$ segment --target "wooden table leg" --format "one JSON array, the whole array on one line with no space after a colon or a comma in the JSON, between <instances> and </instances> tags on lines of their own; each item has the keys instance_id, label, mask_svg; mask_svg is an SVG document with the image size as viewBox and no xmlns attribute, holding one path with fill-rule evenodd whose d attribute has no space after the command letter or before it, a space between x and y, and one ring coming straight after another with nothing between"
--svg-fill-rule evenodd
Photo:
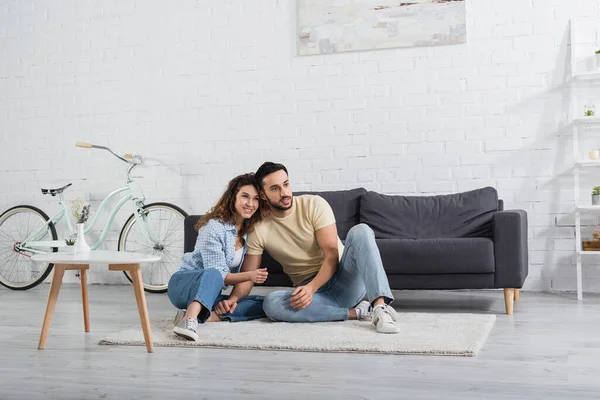
<instances>
[{"instance_id":1,"label":"wooden table leg","mask_svg":"<svg viewBox=\"0 0 600 400\"><path fill-rule=\"evenodd\" d=\"M131 274L134 285L134 289L139 313L147 349L150 353L154 352L154 347L152 342L151 331L144 290L143 287L143 282L139 263L131 267Z\"/></svg>"},{"instance_id":2,"label":"wooden table leg","mask_svg":"<svg viewBox=\"0 0 600 400\"><path fill-rule=\"evenodd\" d=\"M61 285L65 270L65 265L59 265L54 265L54 270L45 313L38 349L44 349L50 326L52 317L55 309Z\"/></svg>"},{"instance_id":3,"label":"wooden table leg","mask_svg":"<svg viewBox=\"0 0 600 400\"><path fill-rule=\"evenodd\" d=\"M85 332L90 332L89 312L88 301L87 278L87 269L90 267L80 268L80 279L82 296L83 310L84 322L84 326Z\"/></svg>"},{"instance_id":4,"label":"wooden table leg","mask_svg":"<svg viewBox=\"0 0 600 400\"><path fill-rule=\"evenodd\" d=\"M133 281L134 291L143 332L147 351L151 353L154 352L154 347L152 342L151 329L147 308L141 272L140 268L140 264L113 264L108 266L110 271L128 271Z\"/></svg>"}]
</instances>

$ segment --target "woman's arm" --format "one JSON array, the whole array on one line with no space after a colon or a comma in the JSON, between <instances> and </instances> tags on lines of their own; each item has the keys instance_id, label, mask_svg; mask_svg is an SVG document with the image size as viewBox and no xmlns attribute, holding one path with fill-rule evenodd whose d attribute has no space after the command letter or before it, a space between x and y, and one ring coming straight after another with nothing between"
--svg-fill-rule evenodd
<instances>
[{"instance_id":1,"label":"woman's arm","mask_svg":"<svg viewBox=\"0 0 600 400\"><path fill-rule=\"evenodd\" d=\"M266 279L268 275L266 268L261 269L256 269L252 271L241 272L237 273L230 273L226 276L224 281L225 285L236 285L244 282L263 283Z\"/></svg>"},{"instance_id":2,"label":"woman's arm","mask_svg":"<svg viewBox=\"0 0 600 400\"><path fill-rule=\"evenodd\" d=\"M251 280L247 280L236 284L230 295L229 299L236 301L246 296L251 292L254 282ZM256 272L261 264L262 255L252 255L246 254L242 267L242 271L240 274ZM264 270L266 274L266 269L261 269Z\"/></svg>"},{"instance_id":3,"label":"woman's arm","mask_svg":"<svg viewBox=\"0 0 600 400\"><path fill-rule=\"evenodd\" d=\"M219 316L234 311L237 306L237 301L250 293L254 283L252 280L248 280L235 284L235 285L228 299L220 302L215 306L215 311ZM256 273L257 271L261 271L266 281L267 273L266 269L258 269L261 263L262 255L246 255L242 267L242 272L237 274L228 274L231 275L238 275Z\"/></svg>"},{"instance_id":4,"label":"woman's arm","mask_svg":"<svg viewBox=\"0 0 600 400\"><path fill-rule=\"evenodd\" d=\"M205 269L213 268L219 271L224 281L229 273L229 269L226 264L225 249L225 243L224 239L226 232L222 223L215 220L210 220L207 224L200 228L198 235L194 252L193 258Z\"/></svg>"}]
</instances>

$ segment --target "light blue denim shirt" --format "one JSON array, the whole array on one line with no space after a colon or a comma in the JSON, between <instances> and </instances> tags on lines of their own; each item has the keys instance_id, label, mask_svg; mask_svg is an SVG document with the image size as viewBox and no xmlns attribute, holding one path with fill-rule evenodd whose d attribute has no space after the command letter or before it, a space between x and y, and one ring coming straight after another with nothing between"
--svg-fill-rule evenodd
<instances>
[{"instance_id":1,"label":"light blue denim shirt","mask_svg":"<svg viewBox=\"0 0 600 400\"><path fill-rule=\"evenodd\" d=\"M234 268L229 268L233 261L235 256L235 247L237 232L233 224L220 222L219 220L211 219L208 223L199 229L196 243L193 252L183 254L180 270L188 270L214 268L218 270L224 279L228 273L238 273L243 262L247 249L247 235L243 235L244 243L243 248L242 259L239 266ZM228 288L225 284L223 287Z\"/></svg>"}]
</instances>

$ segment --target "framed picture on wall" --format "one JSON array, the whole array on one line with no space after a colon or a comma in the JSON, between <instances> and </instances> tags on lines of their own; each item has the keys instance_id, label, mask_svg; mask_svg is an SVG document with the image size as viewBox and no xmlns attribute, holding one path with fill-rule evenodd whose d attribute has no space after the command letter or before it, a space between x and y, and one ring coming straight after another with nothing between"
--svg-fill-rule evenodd
<instances>
[{"instance_id":1,"label":"framed picture on wall","mask_svg":"<svg viewBox=\"0 0 600 400\"><path fill-rule=\"evenodd\" d=\"M297 55L307 55L390 48L458 44L466 42L466 13L465 0L412 0L400 1L378 0L297 0Z\"/></svg>"}]
</instances>

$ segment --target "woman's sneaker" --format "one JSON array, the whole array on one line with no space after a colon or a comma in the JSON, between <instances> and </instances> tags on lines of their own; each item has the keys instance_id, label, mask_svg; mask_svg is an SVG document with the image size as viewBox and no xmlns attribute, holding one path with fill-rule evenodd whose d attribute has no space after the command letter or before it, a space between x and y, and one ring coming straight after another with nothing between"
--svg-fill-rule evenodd
<instances>
[{"instance_id":1,"label":"woman's sneaker","mask_svg":"<svg viewBox=\"0 0 600 400\"><path fill-rule=\"evenodd\" d=\"M197 333L198 323L197 319L192 318L188 318L182 320L178 325L173 328L173 332L179 336L183 337L189 340L197 341L198 337Z\"/></svg>"},{"instance_id":2,"label":"woman's sneaker","mask_svg":"<svg viewBox=\"0 0 600 400\"><path fill-rule=\"evenodd\" d=\"M386 333L390 334L399 332L399 328L397 324L397 312L390 306L385 304L376 306L373 311L373 324L376 328L377 332L382 333Z\"/></svg>"}]
</instances>

